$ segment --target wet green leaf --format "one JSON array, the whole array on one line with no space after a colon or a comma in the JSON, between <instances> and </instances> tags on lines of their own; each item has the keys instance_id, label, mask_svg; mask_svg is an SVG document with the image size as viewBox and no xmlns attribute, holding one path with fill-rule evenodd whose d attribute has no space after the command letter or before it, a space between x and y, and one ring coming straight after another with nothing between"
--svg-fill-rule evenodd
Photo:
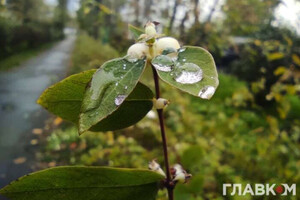
<instances>
[{"instance_id":1,"label":"wet green leaf","mask_svg":"<svg viewBox=\"0 0 300 200\"><path fill-rule=\"evenodd\" d=\"M162 176L154 172L146 170L130 169L122 169L102 167L57 167L30 174L21 178L0 190L0 194L12 200L84 200L88 199L93 200L99 199L112 200L140 200L142 195L143 200L154 200L157 194L159 182L164 179Z\"/></svg>"},{"instance_id":2,"label":"wet green leaf","mask_svg":"<svg viewBox=\"0 0 300 200\"><path fill-rule=\"evenodd\" d=\"M156 69L160 78L164 81L177 88L183 91L198 97L205 99L210 99L213 95L219 83L218 76L214 60L210 53L204 49L199 47L186 46L178 50L178 58L173 60L171 65L167 55L162 55L158 56L152 60L152 64Z\"/></svg>"},{"instance_id":3,"label":"wet green leaf","mask_svg":"<svg viewBox=\"0 0 300 200\"><path fill-rule=\"evenodd\" d=\"M39 98L37 102L39 104L52 113L62 118L62 119L76 123L78 123L81 105L85 91L86 86L91 79L96 70L93 69L70 76L63 80L57 83L45 90Z\"/></svg>"},{"instance_id":4,"label":"wet green leaf","mask_svg":"<svg viewBox=\"0 0 300 200\"><path fill-rule=\"evenodd\" d=\"M105 131L122 129L135 124L139 121L152 109L153 105L153 101L152 101L154 96L151 90L146 86L144 84L138 83L136 87L133 91L119 108L114 112L106 118L101 121L95 125L89 130L94 131Z\"/></svg>"},{"instance_id":5,"label":"wet green leaf","mask_svg":"<svg viewBox=\"0 0 300 200\"><path fill-rule=\"evenodd\" d=\"M93 77L86 90L82 104L81 111L79 119L79 132L82 133L88 130L99 122L103 120L117 110L133 90L138 82L145 67L146 63L146 59L136 60L130 60L130 61L125 58L119 58L107 62L102 65L93 76Z\"/></svg>"},{"instance_id":6,"label":"wet green leaf","mask_svg":"<svg viewBox=\"0 0 300 200\"><path fill-rule=\"evenodd\" d=\"M143 35L144 33L145 32L141 29L130 24L129 23L128 28L129 30L132 34L136 41L142 33Z\"/></svg>"},{"instance_id":7,"label":"wet green leaf","mask_svg":"<svg viewBox=\"0 0 300 200\"><path fill-rule=\"evenodd\" d=\"M91 79L96 70L91 70L73 75L67 78L45 90L38 100L38 103L49 111L65 120L78 124L79 117L82 101L84 97L85 89L88 83ZM91 128L91 131L102 131L115 130L125 128L134 124L141 120L151 109L153 105L152 101L153 97L153 93L148 87L141 83L138 83L134 90L120 107L114 112L106 118Z\"/></svg>"}]
</instances>

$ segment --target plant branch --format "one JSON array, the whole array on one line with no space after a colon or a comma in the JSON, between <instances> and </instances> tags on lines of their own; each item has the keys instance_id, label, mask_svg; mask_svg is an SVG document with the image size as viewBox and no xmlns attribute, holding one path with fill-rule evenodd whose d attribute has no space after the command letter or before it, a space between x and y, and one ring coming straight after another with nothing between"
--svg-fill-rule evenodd
<instances>
[{"instance_id":1,"label":"plant branch","mask_svg":"<svg viewBox=\"0 0 300 200\"><path fill-rule=\"evenodd\" d=\"M166 170L166 177L167 175L166 182L166 187L168 191L169 200L173 200L174 198L173 192L174 186L172 183L171 176L169 161L168 156L167 141L166 132L165 134L164 120L163 109L157 109L157 113L158 113L160 127L162 140L163 144L164 157L164 161ZM154 67L151 64L152 68L155 86L156 97L157 99L160 98L160 91L158 75Z\"/></svg>"}]
</instances>

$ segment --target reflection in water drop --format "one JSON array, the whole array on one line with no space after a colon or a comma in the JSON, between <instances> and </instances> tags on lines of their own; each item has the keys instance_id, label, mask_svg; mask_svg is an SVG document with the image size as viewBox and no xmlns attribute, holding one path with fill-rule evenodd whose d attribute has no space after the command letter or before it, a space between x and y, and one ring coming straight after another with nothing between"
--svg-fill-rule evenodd
<instances>
[{"instance_id":1,"label":"reflection in water drop","mask_svg":"<svg viewBox=\"0 0 300 200\"><path fill-rule=\"evenodd\" d=\"M157 70L165 72L169 72L172 71L172 67L174 64L172 58L168 57L170 56L162 55L160 55L158 56L152 60L152 64Z\"/></svg>"},{"instance_id":2,"label":"reflection in water drop","mask_svg":"<svg viewBox=\"0 0 300 200\"><path fill-rule=\"evenodd\" d=\"M126 64L123 64L123 69L126 70Z\"/></svg>"},{"instance_id":3,"label":"reflection in water drop","mask_svg":"<svg viewBox=\"0 0 300 200\"><path fill-rule=\"evenodd\" d=\"M169 47L165 49L164 49L162 53L162 55L167 55L172 53L176 53L178 51L176 49Z\"/></svg>"},{"instance_id":4,"label":"reflection in water drop","mask_svg":"<svg viewBox=\"0 0 300 200\"><path fill-rule=\"evenodd\" d=\"M185 51L187 49L185 48L181 48L177 51L180 53Z\"/></svg>"},{"instance_id":5,"label":"reflection in water drop","mask_svg":"<svg viewBox=\"0 0 300 200\"><path fill-rule=\"evenodd\" d=\"M203 74L202 70L198 65L191 63L186 63L181 66L182 65L179 65L175 68L173 76L176 81L177 82L183 84L193 84L198 82L202 80L203 76Z\"/></svg>"},{"instance_id":6,"label":"reflection in water drop","mask_svg":"<svg viewBox=\"0 0 300 200\"><path fill-rule=\"evenodd\" d=\"M128 95L118 95L115 99L115 105L119 106L120 105L121 105L127 96Z\"/></svg>"},{"instance_id":7,"label":"reflection in water drop","mask_svg":"<svg viewBox=\"0 0 300 200\"><path fill-rule=\"evenodd\" d=\"M130 62L133 63L138 61L138 57L136 56L131 55L127 55L125 59Z\"/></svg>"},{"instance_id":8,"label":"reflection in water drop","mask_svg":"<svg viewBox=\"0 0 300 200\"><path fill-rule=\"evenodd\" d=\"M214 95L215 91L215 87L211 86L207 86L201 90L198 95L199 97L205 99L209 99Z\"/></svg>"}]
</instances>

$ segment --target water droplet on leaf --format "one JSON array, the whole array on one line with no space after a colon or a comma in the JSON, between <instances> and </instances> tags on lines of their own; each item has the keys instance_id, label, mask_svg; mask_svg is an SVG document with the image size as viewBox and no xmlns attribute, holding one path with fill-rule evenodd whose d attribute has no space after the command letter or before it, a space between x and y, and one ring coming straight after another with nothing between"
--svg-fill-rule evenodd
<instances>
[{"instance_id":1,"label":"water droplet on leaf","mask_svg":"<svg viewBox=\"0 0 300 200\"><path fill-rule=\"evenodd\" d=\"M138 57L130 55L129 54L126 58L127 61L133 63L137 62L138 61Z\"/></svg>"},{"instance_id":2,"label":"water droplet on leaf","mask_svg":"<svg viewBox=\"0 0 300 200\"><path fill-rule=\"evenodd\" d=\"M174 64L172 58L168 57L170 56L162 55L160 55L158 56L152 60L152 64L157 70L165 72L169 72L172 71L172 67Z\"/></svg>"},{"instance_id":3,"label":"water droplet on leaf","mask_svg":"<svg viewBox=\"0 0 300 200\"><path fill-rule=\"evenodd\" d=\"M115 103L117 106L121 105L127 96L125 95L118 95L115 99Z\"/></svg>"},{"instance_id":4,"label":"water droplet on leaf","mask_svg":"<svg viewBox=\"0 0 300 200\"><path fill-rule=\"evenodd\" d=\"M201 68L197 65L192 63L186 63L182 65L177 65L177 67L175 68L173 76L176 81L177 82L183 84L193 84L198 82L202 80L203 76L203 72Z\"/></svg>"},{"instance_id":5,"label":"water droplet on leaf","mask_svg":"<svg viewBox=\"0 0 300 200\"><path fill-rule=\"evenodd\" d=\"M185 51L187 49L185 48L181 48L177 51L180 53Z\"/></svg>"},{"instance_id":6,"label":"water droplet on leaf","mask_svg":"<svg viewBox=\"0 0 300 200\"><path fill-rule=\"evenodd\" d=\"M200 98L206 99L210 99L214 94L216 89L214 88L216 87L211 86L207 86L201 90L198 95Z\"/></svg>"},{"instance_id":7,"label":"water droplet on leaf","mask_svg":"<svg viewBox=\"0 0 300 200\"><path fill-rule=\"evenodd\" d=\"M176 53L178 51L174 48L169 48L171 47L164 49L162 53L162 55L167 55L172 53Z\"/></svg>"}]
</instances>

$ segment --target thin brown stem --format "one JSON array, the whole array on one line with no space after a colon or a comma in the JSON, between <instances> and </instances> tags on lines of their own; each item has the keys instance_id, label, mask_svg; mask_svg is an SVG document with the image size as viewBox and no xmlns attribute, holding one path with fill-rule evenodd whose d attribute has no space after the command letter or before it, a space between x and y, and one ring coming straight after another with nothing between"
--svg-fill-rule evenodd
<instances>
[{"instance_id":1,"label":"thin brown stem","mask_svg":"<svg viewBox=\"0 0 300 200\"><path fill-rule=\"evenodd\" d=\"M157 109L157 113L158 113L160 127L162 140L163 146L164 156L164 160L166 171L166 177L167 175L166 182L166 187L168 191L169 200L173 200L174 198L173 192L174 186L172 183L171 176L169 161L168 157L167 140L166 134L165 131L164 120L163 109ZM160 91L158 75L156 71L152 65L152 68L155 86L156 96L157 99L160 98Z\"/></svg>"}]
</instances>

